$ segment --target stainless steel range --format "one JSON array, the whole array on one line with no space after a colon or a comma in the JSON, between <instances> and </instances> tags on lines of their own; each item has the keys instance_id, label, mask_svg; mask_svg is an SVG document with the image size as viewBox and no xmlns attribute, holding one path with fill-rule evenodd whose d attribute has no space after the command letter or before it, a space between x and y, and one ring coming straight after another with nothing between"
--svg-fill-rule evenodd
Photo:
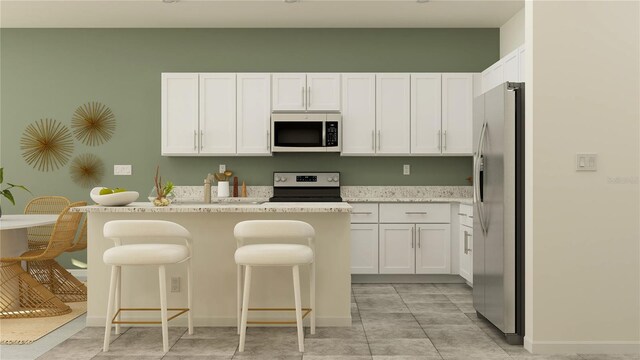
<instances>
[{"instance_id":1,"label":"stainless steel range","mask_svg":"<svg viewBox=\"0 0 640 360\"><path fill-rule=\"evenodd\" d=\"M270 198L270 202L343 202L340 193L340 172L274 172L274 196Z\"/></svg>"}]
</instances>

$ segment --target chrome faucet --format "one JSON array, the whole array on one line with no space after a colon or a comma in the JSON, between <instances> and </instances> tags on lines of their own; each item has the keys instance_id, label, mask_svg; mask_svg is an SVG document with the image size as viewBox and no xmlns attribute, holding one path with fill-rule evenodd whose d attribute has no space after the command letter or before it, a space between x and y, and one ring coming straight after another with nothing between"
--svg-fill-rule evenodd
<instances>
[{"instance_id":1,"label":"chrome faucet","mask_svg":"<svg viewBox=\"0 0 640 360\"><path fill-rule=\"evenodd\" d=\"M213 179L213 175L209 173L204 180L204 203L211 203L211 187Z\"/></svg>"}]
</instances>

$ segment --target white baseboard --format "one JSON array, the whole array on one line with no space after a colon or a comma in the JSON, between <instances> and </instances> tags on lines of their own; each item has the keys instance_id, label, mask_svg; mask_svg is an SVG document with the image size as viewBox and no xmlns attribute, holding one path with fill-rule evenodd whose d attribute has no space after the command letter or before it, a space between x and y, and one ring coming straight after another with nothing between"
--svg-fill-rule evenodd
<instances>
[{"instance_id":1,"label":"white baseboard","mask_svg":"<svg viewBox=\"0 0 640 360\"><path fill-rule=\"evenodd\" d=\"M79 280L82 281L87 281L87 269L66 269L66 270Z\"/></svg>"},{"instance_id":2,"label":"white baseboard","mask_svg":"<svg viewBox=\"0 0 640 360\"><path fill-rule=\"evenodd\" d=\"M193 321L195 327L234 327L238 325L235 317L194 317ZM351 317L319 317L316 319L318 327L349 327L352 323ZM87 316L86 321L86 327L105 327L105 317L91 317ZM169 326L187 327L187 320L185 315L183 315L169 322ZM151 319L147 317L143 318L132 318L134 317L126 319L136 321L147 321ZM308 325L308 319L304 319L305 326ZM296 326L293 324L288 324L284 326ZM157 320L160 318L155 318L152 320ZM122 325L126 327L131 325ZM154 327L158 325L150 325Z\"/></svg>"},{"instance_id":3,"label":"white baseboard","mask_svg":"<svg viewBox=\"0 0 640 360\"><path fill-rule=\"evenodd\" d=\"M533 341L525 335L524 342L524 348L530 352L536 354L624 354L640 354L640 341Z\"/></svg>"}]
</instances>

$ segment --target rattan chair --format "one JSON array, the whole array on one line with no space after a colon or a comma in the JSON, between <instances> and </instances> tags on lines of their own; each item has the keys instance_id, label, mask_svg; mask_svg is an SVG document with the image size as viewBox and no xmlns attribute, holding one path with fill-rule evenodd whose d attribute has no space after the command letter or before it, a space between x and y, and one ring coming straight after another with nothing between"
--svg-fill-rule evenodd
<instances>
[{"instance_id":1,"label":"rattan chair","mask_svg":"<svg viewBox=\"0 0 640 360\"><path fill-rule=\"evenodd\" d=\"M30 250L17 257L0 258L0 300L0 318L22 318L41 317L62 315L71 312L71 308L67 305L46 287L22 269L21 262L26 260L27 264L37 261L41 262L54 259L71 246L75 238L83 213L70 212L71 207L84 206L87 202L77 202L70 205L61 212L54 227L46 249Z\"/></svg>"},{"instance_id":2,"label":"rattan chair","mask_svg":"<svg viewBox=\"0 0 640 360\"><path fill-rule=\"evenodd\" d=\"M67 198L60 196L43 196L32 199L26 206L24 212L25 214L58 215L71 203ZM28 250L38 250L45 249L48 245L54 225L47 225L27 228Z\"/></svg>"}]
</instances>

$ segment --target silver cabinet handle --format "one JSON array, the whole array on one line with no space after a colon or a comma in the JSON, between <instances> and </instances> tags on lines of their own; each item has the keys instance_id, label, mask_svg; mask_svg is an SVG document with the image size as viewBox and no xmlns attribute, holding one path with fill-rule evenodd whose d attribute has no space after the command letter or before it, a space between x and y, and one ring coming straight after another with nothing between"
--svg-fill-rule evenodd
<instances>
[{"instance_id":1,"label":"silver cabinet handle","mask_svg":"<svg viewBox=\"0 0 640 360\"><path fill-rule=\"evenodd\" d=\"M370 215L373 213L371 212L353 212L350 214L359 215Z\"/></svg>"},{"instance_id":2,"label":"silver cabinet handle","mask_svg":"<svg viewBox=\"0 0 640 360\"><path fill-rule=\"evenodd\" d=\"M462 216L466 216L466 214L462 213L458 213L458 215Z\"/></svg>"},{"instance_id":3,"label":"silver cabinet handle","mask_svg":"<svg viewBox=\"0 0 640 360\"><path fill-rule=\"evenodd\" d=\"M412 227L412 231L411 246L412 250L414 248L415 234L415 227Z\"/></svg>"},{"instance_id":4,"label":"silver cabinet handle","mask_svg":"<svg viewBox=\"0 0 640 360\"><path fill-rule=\"evenodd\" d=\"M438 130L437 136L438 140L438 148L441 152L442 149L441 140L441 130Z\"/></svg>"},{"instance_id":5,"label":"silver cabinet handle","mask_svg":"<svg viewBox=\"0 0 640 360\"><path fill-rule=\"evenodd\" d=\"M472 215L468 215L469 218L473 218L473 216Z\"/></svg>"},{"instance_id":6,"label":"silver cabinet handle","mask_svg":"<svg viewBox=\"0 0 640 360\"><path fill-rule=\"evenodd\" d=\"M200 148L202 151L203 147L203 130L200 130Z\"/></svg>"},{"instance_id":7,"label":"silver cabinet handle","mask_svg":"<svg viewBox=\"0 0 640 360\"><path fill-rule=\"evenodd\" d=\"M310 95L311 93L311 88L312 87L308 86L307 91L307 107L310 107L311 105L311 99Z\"/></svg>"},{"instance_id":8,"label":"silver cabinet handle","mask_svg":"<svg viewBox=\"0 0 640 360\"><path fill-rule=\"evenodd\" d=\"M375 130L372 130L371 135L372 139L371 142L372 150L375 150Z\"/></svg>"},{"instance_id":9,"label":"silver cabinet handle","mask_svg":"<svg viewBox=\"0 0 640 360\"><path fill-rule=\"evenodd\" d=\"M305 92L305 88L303 85L301 89L302 101L302 106L304 109L305 105L305 99L306 97Z\"/></svg>"},{"instance_id":10,"label":"silver cabinet handle","mask_svg":"<svg viewBox=\"0 0 640 360\"><path fill-rule=\"evenodd\" d=\"M405 214L410 215L415 214L413 215L418 214L422 214L426 215L428 213L426 212L422 212L412 211L408 211L410 212L405 212Z\"/></svg>"},{"instance_id":11,"label":"silver cabinet handle","mask_svg":"<svg viewBox=\"0 0 640 360\"><path fill-rule=\"evenodd\" d=\"M197 130L194 130L194 134L193 141L194 150L197 150Z\"/></svg>"},{"instance_id":12,"label":"silver cabinet handle","mask_svg":"<svg viewBox=\"0 0 640 360\"><path fill-rule=\"evenodd\" d=\"M270 148L270 132L271 131L267 130L267 150L271 149Z\"/></svg>"},{"instance_id":13,"label":"silver cabinet handle","mask_svg":"<svg viewBox=\"0 0 640 360\"><path fill-rule=\"evenodd\" d=\"M382 149L381 148L381 132L382 131L378 130L378 140L377 138L378 142L378 150Z\"/></svg>"},{"instance_id":14,"label":"silver cabinet handle","mask_svg":"<svg viewBox=\"0 0 640 360\"><path fill-rule=\"evenodd\" d=\"M443 139L443 149L446 150L447 146L447 130L444 130Z\"/></svg>"},{"instance_id":15,"label":"silver cabinet handle","mask_svg":"<svg viewBox=\"0 0 640 360\"><path fill-rule=\"evenodd\" d=\"M416 232L417 234L417 244L418 248L421 248L421 241L420 232L420 228L417 228Z\"/></svg>"}]
</instances>

